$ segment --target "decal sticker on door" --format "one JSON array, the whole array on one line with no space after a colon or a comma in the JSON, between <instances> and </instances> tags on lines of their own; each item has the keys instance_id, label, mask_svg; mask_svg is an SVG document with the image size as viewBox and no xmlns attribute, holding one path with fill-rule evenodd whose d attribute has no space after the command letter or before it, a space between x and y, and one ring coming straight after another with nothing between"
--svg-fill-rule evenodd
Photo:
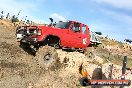
<instances>
[{"instance_id":1,"label":"decal sticker on door","mask_svg":"<svg viewBox=\"0 0 132 88\"><path fill-rule=\"evenodd\" d=\"M87 38L84 38L83 40L83 44L87 44Z\"/></svg>"}]
</instances>

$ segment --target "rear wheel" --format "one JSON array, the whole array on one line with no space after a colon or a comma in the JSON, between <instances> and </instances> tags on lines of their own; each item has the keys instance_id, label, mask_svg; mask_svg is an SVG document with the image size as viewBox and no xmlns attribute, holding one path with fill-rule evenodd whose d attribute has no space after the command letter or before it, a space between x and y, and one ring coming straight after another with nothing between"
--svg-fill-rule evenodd
<instances>
[{"instance_id":1,"label":"rear wheel","mask_svg":"<svg viewBox=\"0 0 132 88\"><path fill-rule=\"evenodd\" d=\"M55 41L54 46L53 44L54 48L59 49L60 47L60 40L56 40L58 41Z\"/></svg>"},{"instance_id":2,"label":"rear wheel","mask_svg":"<svg viewBox=\"0 0 132 88\"><path fill-rule=\"evenodd\" d=\"M36 55L35 59L36 58L40 67L47 69L55 69L56 64L57 66L57 61L59 61L57 52L56 52L55 48L49 46L45 46L41 48L37 51Z\"/></svg>"},{"instance_id":3,"label":"rear wheel","mask_svg":"<svg viewBox=\"0 0 132 88\"><path fill-rule=\"evenodd\" d=\"M54 47L54 48L59 49L60 47L60 39L57 37L50 35L52 36L48 36L44 41L44 45L46 45Z\"/></svg>"}]
</instances>

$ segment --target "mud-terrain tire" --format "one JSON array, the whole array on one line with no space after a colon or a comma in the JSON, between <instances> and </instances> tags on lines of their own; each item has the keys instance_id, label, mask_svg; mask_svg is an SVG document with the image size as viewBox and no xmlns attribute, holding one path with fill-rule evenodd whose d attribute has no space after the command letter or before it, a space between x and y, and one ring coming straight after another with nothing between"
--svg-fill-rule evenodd
<instances>
[{"instance_id":1,"label":"mud-terrain tire","mask_svg":"<svg viewBox=\"0 0 132 88\"><path fill-rule=\"evenodd\" d=\"M95 52L94 54L95 48L93 47L88 47L84 50L86 51L84 52L86 57L92 59L95 57Z\"/></svg>"},{"instance_id":2,"label":"mud-terrain tire","mask_svg":"<svg viewBox=\"0 0 132 88\"><path fill-rule=\"evenodd\" d=\"M26 43L20 42L20 47L25 48L29 48L30 46L30 45Z\"/></svg>"},{"instance_id":3,"label":"mud-terrain tire","mask_svg":"<svg viewBox=\"0 0 132 88\"><path fill-rule=\"evenodd\" d=\"M59 49L60 47L60 40L58 40L54 45L55 50L56 49Z\"/></svg>"},{"instance_id":4,"label":"mud-terrain tire","mask_svg":"<svg viewBox=\"0 0 132 88\"><path fill-rule=\"evenodd\" d=\"M45 46L41 48L38 48L40 49L36 52L36 56L35 57L38 62L39 67L47 69L53 69L54 67L54 70L58 60L58 55L56 50L55 49L55 48L49 46Z\"/></svg>"}]
</instances>

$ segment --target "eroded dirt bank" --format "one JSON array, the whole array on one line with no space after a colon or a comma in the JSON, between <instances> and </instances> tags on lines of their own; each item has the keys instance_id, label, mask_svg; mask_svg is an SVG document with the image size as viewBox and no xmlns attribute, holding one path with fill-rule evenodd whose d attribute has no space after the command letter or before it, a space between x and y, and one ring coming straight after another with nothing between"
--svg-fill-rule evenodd
<instances>
[{"instance_id":1,"label":"eroded dirt bank","mask_svg":"<svg viewBox=\"0 0 132 88\"><path fill-rule=\"evenodd\" d=\"M57 50L60 61L60 67L58 70L52 71L47 71L44 69L39 67L34 58L35 57L31 55L26 52L21 48L20 47L18 42L17 44L15 33L15 27L14 27L8 23L3 23L5 24L0 24L0 88L80 88L82 87L79 82L79 78L81 77L78 70L80 65L83 63L83 64L89 73L92 78L96 78L97 75L101 75L99 74L93 74L95 73L101 69L105 79L106 78L108 77L108 72L107 74L108 66L113 63L108 62L115 59L112 58L118 58L119 56L116 57L117 53L116 52L115 48L109 47L111 46L106 46L104 45L105 48L98 48L98 50L94 53L96 54L94 58L93 59L87 58L84 54L77 52L67 52L60 49ZM119 70L113 74L116 74L113 78L116 78L121 75L121 68L123 68L119 65L115 65L116 61L114 64L115 67L119 69ZM128 71L126 72L129 72L126 78L130 78L132 81L132 74ZM118 47L118 51L120 51L118 54L121 54L123 51L123 49L121 53L120 47L119 49ZM111 55L108 54L112 51L114 53ZM126 45L123 46L128 48L130 48ZM126 52L131 51L131 49ZM131 57L130 55L130 59L132 59ZM128 54L131 55L131 54L132 53ZM121 63L116 63L119 64Z\"/></svg>"}]
</instances>

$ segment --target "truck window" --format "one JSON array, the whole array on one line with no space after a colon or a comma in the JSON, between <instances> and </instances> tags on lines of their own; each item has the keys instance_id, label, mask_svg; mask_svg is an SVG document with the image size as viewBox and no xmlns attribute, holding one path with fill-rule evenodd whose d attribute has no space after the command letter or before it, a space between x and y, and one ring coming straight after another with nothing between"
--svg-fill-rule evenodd
<instances>
[{"instance_id":1,"label":"truck window","mask_svg":"<svg viewBox=\"0 0 132 88\"><path fill-rule=\"evenodd\" d=\"M86 25L83 25L82 28L82 34L86 34Z\"/></svg>"},{"instance_id":2,"label":"truck window","mask_svg":"<svg viewBox=\"0 0 132 88\"><path fill-rule=\"evenodd\" d=\"M56 29L57 28L68 29L71 23L71 21L67 22L59 22L55 24Z\"/></svg>"},{"instance_id":3,"label":"truck window","mask_svg":"<svg viewBox=\"0 0 132 88\"><path fill-rule=\"evenodd\" d=\"M76 32L80 32L80 23L74 23L72 26L71 30L72 30Z\"/></svg>"}]
</instances>

